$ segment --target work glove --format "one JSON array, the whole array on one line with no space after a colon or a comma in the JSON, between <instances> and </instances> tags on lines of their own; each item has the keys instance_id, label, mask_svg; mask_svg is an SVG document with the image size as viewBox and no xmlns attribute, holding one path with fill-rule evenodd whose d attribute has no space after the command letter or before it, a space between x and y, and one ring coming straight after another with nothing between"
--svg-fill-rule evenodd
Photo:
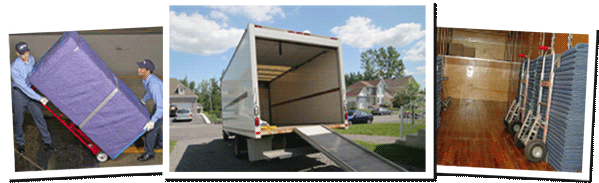
<instances>
[{"instance_id":1,"label":"work glove","mask_svg":"<svg viewBox=\"0 0 599 183\"><path fill-rule=\"evenodd\" d=\"M41 97L40 102L44 105L46 105L47 104L49 100L45 97Z\"/></svg>"},{"instance_id":2,"label":"work glove","mask_svg":"<svg viewBox=\"0 0 599 183\"><path fill-rule=\"evenodd\" d=\"M147 123L146 124L143 129L147 131L149 131L153 129L154 127L154 122L150 121Z\"/></svg>"},{"instance_id":3,"label":"work glove","mask_svg":"<svg viewBox=\"0 0 599 183\"><path fill-rule=\"evenodd\" d=\"M145 107L146 103L142 100L144 99L140 99L140 101Z\"/></svg>"}]
</instances>

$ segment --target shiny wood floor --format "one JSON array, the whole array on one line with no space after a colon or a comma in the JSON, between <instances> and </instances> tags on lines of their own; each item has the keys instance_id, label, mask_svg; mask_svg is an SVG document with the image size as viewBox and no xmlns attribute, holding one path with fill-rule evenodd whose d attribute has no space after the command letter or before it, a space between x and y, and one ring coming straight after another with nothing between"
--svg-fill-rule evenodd
<instances>
[{"instance_id":1,"label":"shiny wood floor","mask_svg":"<svg viewBox=\"0 0 599 183\"><path fill-rule=\"evenodd\" d=\"M436 135L436 164L441 165L510 169L555 171L546 161L535 163L530 162L525 158L523 149L516 146L513 141L515 136L509 135L503 124L503 119L507 111L508 103L504 102L458 99L452 99L450 107L441 114L441 124Z\"/></svg>"}]
</instances>

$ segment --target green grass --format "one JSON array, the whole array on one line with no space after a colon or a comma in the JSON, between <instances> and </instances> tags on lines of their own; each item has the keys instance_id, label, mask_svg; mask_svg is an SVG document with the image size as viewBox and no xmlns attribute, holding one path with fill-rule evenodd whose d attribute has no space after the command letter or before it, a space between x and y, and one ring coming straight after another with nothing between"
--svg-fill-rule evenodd
<instances>
[{"instance_id":1,"label":"green grass","mask_svg":"<svg viewBox=\"0 0 599 183\"><path fill-rule=\"evenodd\" d=\"M371 110L369 109L354 109L357 111L363 111L367 113L371 114Z\"/></svg>"},{"instance_id":2,"label":"green grass","mask_svg":"<svg viewBox=\"0 0 599 183\"><path fill-rule=\"evenodd\" d=\"M171 151L175 148L174 147L177 142L178 141L173 140L170 140L169 143L169 152L173 152Z\"/></svg>"},{"instance_id":3,"label":"green grass","mask_svg":"<svg viewBox=\"0 0 599 183\"><path fill-rule=\"evenodd\" d=\"M421 149L404 146L397 144L380 144L369 142L362 141L358 140L353 141L370 150L391 161L401 165L407 165L417 167L424 169L425 167L425 150Z\"/></svg>"},{"instance_id":4,"label":"green grass","mask_svg":"<svg viewBox=\"0 0 599 183\"><path fill-rule=\"evenodd\" d=\"M390 136L399 137L399 133L400 127L399 123L379 123L375 124L356 124L350 125L348 129L334 129L337 133L344 134L352 134L371 135ZM417 124L415 128L408 131L404 131L403 135L404 137L408 134L412 133L416 133L420 129L425 129L425 123L418 121L422 121L417 119L416 124ZM404 123L403 130L408 129L412 127L411 123Z\"/></svg>"},{"instance_id":5,"label":"green grass","mask_svg":"<svg viewBox=\"0 0 599 183\"><path fill-rule=\"evenodd\" d=\"M212 124L219 124L220 122L215 114L208 113L204 113L209 119L210 120Z\"/></svg>"}]
</instances>

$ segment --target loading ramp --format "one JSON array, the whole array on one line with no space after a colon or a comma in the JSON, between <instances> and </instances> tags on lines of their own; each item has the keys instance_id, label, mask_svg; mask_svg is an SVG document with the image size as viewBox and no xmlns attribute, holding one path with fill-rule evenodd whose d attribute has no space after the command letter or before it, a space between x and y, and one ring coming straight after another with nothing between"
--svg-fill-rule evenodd
<instances>
[{"instance_id":1,"label":"loading ramp","mask_svg":"<svg viewBox=\"0 0 599 183\"><path fill-rule=\"evenodd\" d=\"M408 170L392 162L369 150L333 131L329 128L323 125L321 126L311 126L294 128L294 132L296 133L314 147L346 171L361 172L407 172Z\"/></svg>"}]
</instances>

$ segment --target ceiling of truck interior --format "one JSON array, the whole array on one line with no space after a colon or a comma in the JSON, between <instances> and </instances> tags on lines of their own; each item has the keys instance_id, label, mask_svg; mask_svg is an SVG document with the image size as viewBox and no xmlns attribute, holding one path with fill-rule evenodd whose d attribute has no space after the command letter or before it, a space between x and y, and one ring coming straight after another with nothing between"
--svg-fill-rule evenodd
<instances>
[{"instance_id":1,"label":"ceiling of truck interior","mask_svg":"<svg viewBox=\"0 0 599 183\"><path fill-rule=\"evenodd\" d=\"M306 62L320 54L326 51L334 51L334 49L330 48L285 42L282 42L271 40L262 39L256 38L256 50L258 69L258 76L260 81L269 81L289 70Z\"/></svg>"}]
</instances>

